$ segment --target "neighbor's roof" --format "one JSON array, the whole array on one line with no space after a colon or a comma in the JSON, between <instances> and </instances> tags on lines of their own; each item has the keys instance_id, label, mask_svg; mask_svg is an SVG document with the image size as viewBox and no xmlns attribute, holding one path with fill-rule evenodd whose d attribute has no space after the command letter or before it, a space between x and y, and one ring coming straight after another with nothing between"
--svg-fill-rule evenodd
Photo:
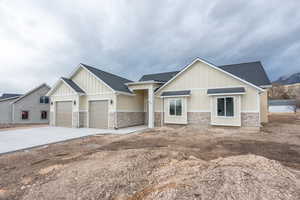
<instances>
[{"instance_id":1,"label":"neighbor's roof","mask_svg":"<svg viewBox=\"0 0 300 200\"><path fill-rule=\"evenodd\" d=\"M25 97L29 95L39 89L43 87L47 87L50 91L51 88L45 83L42 84L26 93L15 100L13 103L15 103L19 101Z\"/></svg>"},{"instance_id":2,"label":"neighbor's roof","mask_svg":"<svg viewBox=\"0 0 300 200\"><path fill-rule=\"evenodd\" d=\"M261 63L262 62L256 61L258 62L254 62L235 64L219 66L221 69L234 75L251 83L257 86L271 85L270 81Z\"/></svg>"},{"instance_id":3,"label":"neighbor's roof","mask_svg":"<svg viewBox=\"0 0 300 200\"><path fill-rule=\"evenodd\" d=\"M100 79L104 82L110 87L114 90L128 93L132 93L131 92L125 84L125 83L134 82L132 81L127 79L110 73L106 72L90 66L81 63L82 67L83 66Z\"/></svg>"},{"instance_id":4,"label":"neighbor's roof","mask_svg":"<svg viewBox=\"0 0 300 200\"><path fill-rule=\"evenodd\" d=\"M85 93L75 82L70 79L63 77L60 78L66 83L73 89L77 92L80 93Z\"/></svg>"},{"instance_id":5,"label":"neighbor's roof","mask_svg":"<svg viewBox=\"0 0 300 200\"><path fill-rule=\"evenodd\" d=\"M148 81L152 80L155 81L166 82L176 75L176 74L180 72L181 71L175 71L171 72L160 73L152 74L147 74L142 76L139 81Z\"/></svg>"},{"instance_id":6,"label":"neighbor's roof","mask_svg":"<svg viewBox=\"0 0 300 200\"><path fill-rule=\"evenodd\" d=\"M22 96L22 94L7 93L6 93L3 93L1 97L0 98L0 99L4 99L16 97Z\"/></svg>"},{"instance_id":7,"label":"neighbor's roof","mask_svg":"<svg viewBox=\"0 0 300 200\"><path fill-rule=\"evenodd\" d=\"M233 87L231 88L221 88L209 89L207 90L207 94L228 94L239 93L243 93L245 92L245 88L243 87Z\"/></svg>"},{"instance_id":8,"label":"neighbor's roof","mask_svg":"<svg viewBox=\"0 0 300 200\"><path fill-rule=\"evenodd\" d=\"M270 100L268 101L270 106L281 106L285 105L290 106L295 106L296 104L296 100L294 99L279 99L277 100Z\"/></svg>"},{"instance_id":9,"label":"neighbor's roof","mask_svg":"<svg viewBox=\"0 0 300 200\"><path fill-rule=\"evenodd\" d=\"M181 91L167 91L162 93L161 96L167 97L165 96L186 96L190 95L191 91L189 90L183 90Z\"/></svg>"}]
</instances>

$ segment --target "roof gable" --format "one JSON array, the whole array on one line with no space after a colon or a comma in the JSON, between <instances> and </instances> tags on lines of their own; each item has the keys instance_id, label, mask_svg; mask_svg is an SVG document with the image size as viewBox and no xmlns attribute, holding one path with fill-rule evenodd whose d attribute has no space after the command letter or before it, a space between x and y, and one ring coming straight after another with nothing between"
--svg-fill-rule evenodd
<instances>
[{"instance_id":1,"label":"roof gable","mask_svg":"<svg viewBox=\"0 0 300 200\"><path fill-rule=\"evenodd\" d=\"M51 88L46 84L44 83L42 84L26 93L15 100L13 103L15 103L28 96L34 92L44 87L46 87L49 91Z\"/></svg>"},{"instance_id":2,"label":"roof gable","mask_svg":"<svg viewBox=\"0 0 300 200\"><path fill-rule=\"evenodd\" d=\"M231 73L226 71L221 68L214 65L202 59L198 58L195 59L195 60L186 66L178 73L172 78L159 88L156 92L157 93L174 80L184 72L191 67L197 62L201 62L206 64L207 66L212 67L212 68L224 73L231 77L244 83L251 86L260 91L263 91L263 89L258 86L243 79Z\"/></svg>"},{"instance_id":3,"label":"roof gable","mask_svg":"<svg viewBox=\"0 0 300 200\"><path fill-rule=\"evenodd\" d=\"M127 79L110 73L106 72L90 66L81 63L81 65L101 80L108 86L112 89L116 91L128 93L132 93L131 92L125 84L125 83L134 82L132 81Z\"/></svg>"}]
</instances>

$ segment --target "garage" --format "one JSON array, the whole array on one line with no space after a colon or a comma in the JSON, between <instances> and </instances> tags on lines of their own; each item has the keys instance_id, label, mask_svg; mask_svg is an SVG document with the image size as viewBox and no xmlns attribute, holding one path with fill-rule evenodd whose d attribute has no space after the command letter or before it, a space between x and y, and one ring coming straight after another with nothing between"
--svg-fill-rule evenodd
<instances>
[{"instance_id":1,"label":"garage","mask_svg":"<svg viewBox=\"0 0 300 200\"><path fill-rule=\"evenodd\" d=\"M65 127L72 127L72 101L63 101L59 102L56 102L56 126Z\"/></svg>"},{"instance_id":2,"label":"garage","mask_svg":"<svg viewBox=\"0 0 300 200\"><path fill-rule=\"evenodd\" d=\"M277 100L269 100L269 112L272 113L292 113L296 112L296 100L292 99L281 99Z\"/></svg>"},{"instance_id":3,"label":"garage","mask_svg":"<svg viewBox=\"0 0 300 200\"><path fill-rule=\"evenodd\" d=\"M89 127L91 128L95 128L104 129L108 128L108 101L106 100L98 100L96 101L89 101Z\"/></svg>"}]
</instances>

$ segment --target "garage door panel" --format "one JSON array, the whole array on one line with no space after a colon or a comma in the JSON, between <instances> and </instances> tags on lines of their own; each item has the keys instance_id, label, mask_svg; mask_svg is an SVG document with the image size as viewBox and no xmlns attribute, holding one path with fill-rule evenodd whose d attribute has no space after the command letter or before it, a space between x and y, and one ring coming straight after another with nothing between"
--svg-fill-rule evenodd
<instances>
[{"instance_id":1,"label":"garage door panel","mask_svg":"<svg viewBox=\"0 0 300 200\"><path fill-rule=\"evenodd\" d=\"M90 128L98 128L103 129L108 128L108 102L109 101L105 100L97 101L90 101L89 104L89 122Z\"/></svg>"},{"instance_id":2,"label":"garage door panel","mask_svg":"<svg viewBox=\"0 0 300 200\"><path fill-rule=\"evenodd\" d=\"M72 102L70 101L65 101L63 102L56 102L56 126L68 127L72 127Z\"/></svg>"}]
</instances>

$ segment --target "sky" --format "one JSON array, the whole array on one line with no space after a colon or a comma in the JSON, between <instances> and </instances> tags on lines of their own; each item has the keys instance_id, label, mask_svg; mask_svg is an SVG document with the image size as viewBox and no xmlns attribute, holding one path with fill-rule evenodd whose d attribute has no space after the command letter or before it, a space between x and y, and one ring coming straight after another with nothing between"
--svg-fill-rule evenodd
<instances>
[{"instance_id":1,"label":"sky","mask_svg":"<svg viewBox=\"0 0 300 200\"><path fill-rule=\"evenodd\" d=\"M274 80L283 75L300 72L300 0L270 0L266 1L258 0L247 1L243 0L212 0L208 1L196 0L89 0L37 0L0 0L0 92L12 92L23 93L43 83L53 86L60 76L68 77L79 63L84 63L132 80L137 80L144 74L179 70L198 56L216 65L221 65L257 61L261 61L270 79Z\"/></svg>"}]
</instances>

